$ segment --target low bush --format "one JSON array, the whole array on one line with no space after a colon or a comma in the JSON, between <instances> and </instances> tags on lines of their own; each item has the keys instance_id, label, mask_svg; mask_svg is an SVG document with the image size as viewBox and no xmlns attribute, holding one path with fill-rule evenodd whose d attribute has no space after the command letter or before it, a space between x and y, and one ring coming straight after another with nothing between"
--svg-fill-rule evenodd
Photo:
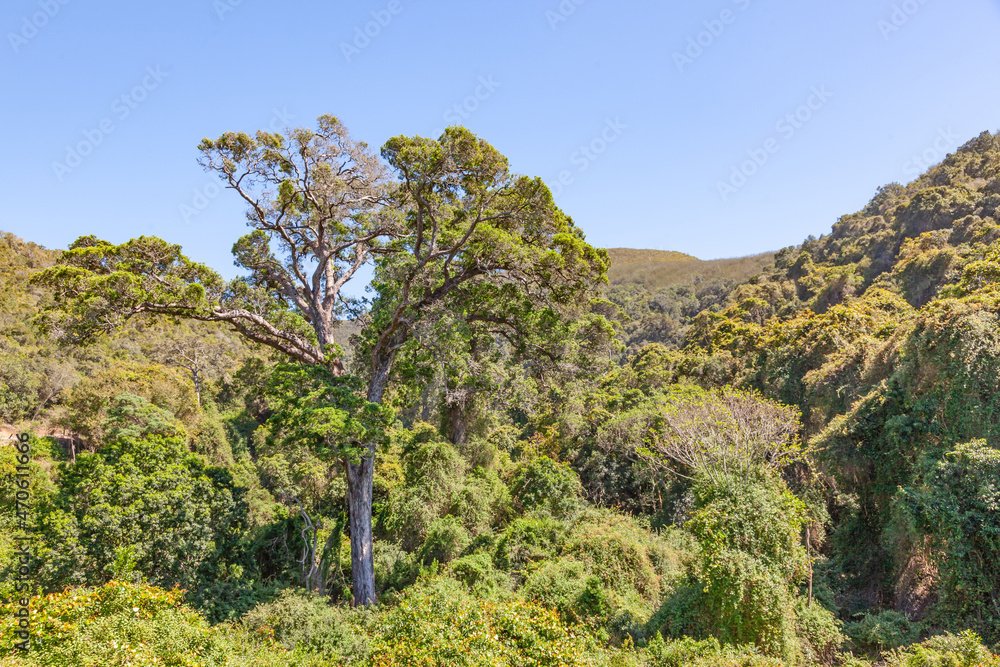
<instances>
[{"instance_id":1,"label":"low bush","mask_svg":"<svg viewBox=\"0 0 1000 667\"><path fill-rule=\"evenodd\" d=\"M454 516L448 515L433 522L429 527L424 541L417 554L418 560L425 565L429 565L433 562L445 564L460 556L469 544L471 540L468 532Z\"/></svg>"},{"instance_id":2,"label":"low bush","mask_svg":"<svg viewBox=\"0 0 1000 667\"><path fill-rule=\"evenodd\" d=\"M275 600L259 605L245 615L241 623L252 633L260 635L270 635L287 650L307 649L339 664L347 664L354 660L363 660L368 656L367 638L345 615L345 609L330 606L323 597L298 589L287 589Z\"/></svg>"},{"instance_id":3,"label":"low bush","mask_svg":"<svg viewBox=\"0 0 1000 667\"><path fill-rule=\"evenodd\" d=\"M577 622L591 616L603 617L608 613L608 607L599 578L589 576L583 563L571 558L562 558L544 562L528 576L520 591L521 595L526 599L559 612L564 621Z\"/></svg>"},{"instance_id":4,"label":"low bush","mask_svg":"<svg viewBox=\"0 0 1000 667\"><path fill-rule=\"evenodd\" d=\"M611 655L585 628L564 623L557 613L528 602L518 601L505 602L474 599L467 595L459 582L439 578L407 591L397 605L379 617L373 629L371 664L377 667L435 667L442 664L451 667L497 667L530 665L534 667L608 666Z\"/></svg>"},{"instance_id":5,"label":"low bush","mask_svg":"<svg viewBox=\"0 0 1000 667\"><path fill-rule=\"evenodd\" d=\"M582 487L577 473L566 464L556 462L544 456L520 465L517 469L511 485L511 491L516 507L523 512L534 511L547 513L554 517L563 517L573 513L580 507L582 498Z\"/></svg>"},{"instance_id":6,"label":"low bush","mask_svg":"<svg viewBox=\"0 0 1000 667\"><path fill-rule=\"evenodd\" d=\"M676 640L665 640L657 634L644 651L648 667L782 667L784 663L775 658L763 656L752 646L737 647L723 646L716 638L709 638L701 641L686 637Z\"/></svg>"},{"instance_id":7,"label":"low bush","mask_svg":"<svg viewBox=\"0 0 1000 667\"><path fill-rule=\"evenodd\" d=\"M807 664L834 665L840 649L845 640L839 621L834 617L833 613L815 601L808 605L805 600L799 599L796 604L797 631L800 641L801 650Z\"/></svg>"},{"instance_id":8,"label":"low bush","mask_svg":"<svg viewBox=\"0 0 1000 667\"><path fill-rule=\"evenodd\" d=\"M238 665L242 667L318 667L323 663L318 655L288 651L276 643L269 633L248 633L240 626L223 625L212 627L195 611L181 603L181 592L164 590L147 586L112 581L99 588L72 589L31 600L30 653L21 653L14 648L15 610L11 605L1 605L4 665L22 665L26 667L99 667L158 665L217 667Z\"/></svg>"},{"instance_id":9,"label":"low bush","mask_svg":"<svg viewBox=\"0 0 1000 667\"><path fill-rule=\"evenodd\" d=\"M392 591L399 591L415 582L419 571L419 565L414 554L407 553L398 544L384 540L375 540L374 545L374 563L376 588L380 594Z\"/></svg>"},{"instance_id":10,"label":"low bush","mask_svg":"<svg viewBox=\"0 0 1000 667\"><path fill-rule=\"evenodd\" d=\"M924 642L890 652L886 660L886 667L1000 667L1000 657L993 654L982 644L979 636L971 631L966 631L957 635L947 634L930 638Z\"/></svg>"},{"instance_id":11,"label":"low bush","mask_svg":"<svg viewBox=\"0 0 1000 667\"><path fill-rule=\"evenodd\" d=\"M484 553L476 553L452 561L449 568L450 575L464 584L470 592L478 597L493 597L510 592L510 579L507 574L496 569L490 557Z\"/></svg>"},{"instance_id":12,"label":"low bush","mask_svg":"<svg viewBox=\"0 0 1000 667\"><path fill-rule=\"evenodd\" d=\"M750 485L700 483L696 488L697 509L686 525L699 542L698 554L691 564L686 580L655 615L652 630L661 630L672 636L689 635L699 638L716 637L725 643L735 645L752 644L765 654L793 662L801 661L803 648L796 613L796 585L806 570L806 553L799 540L799 533L804 517L804 506L780 480L761 479Z\"/></svg>"},{"instance_id":13,"label":"low bush","mask_svg":"<svg viewBox=\"0 0 1000 667\"><path fill-rule=\"evenodd\" d=\"M555 557L566 539L567 527L562 523L553 519L533 517L524 517L514 521L505 529L497 543L494 554L494 560L499 569L517 573L524 569L527 564Z\"/></svg>"},{"instance_id":14,"label":"low bush","mask_svg":"<svg viewBox=\"0 0 1000 667\"><path fill-rule=\"evenodd\" d=\"M610 513L594 521L585 521L575 528L564 548L564 553L573 557L585 564L590 572L599 577L604 585L622 599L636 597L651 603L659 602L661 590L660 580L663 573L657 572L651 552L662 545L653 546L655 536L637 526L627 518L614 516ZM661 563L665 558L657 558Z\"/></svg>"},{"instance_id":15,"label":"low bush","mask_svg":"<svg viewBox=\"0 0 1000 667\"><path fill-rule=\"evenodd\" d=\"M859 620L845 624L844 630L857 650L873 655L910 644L916 641L920 631L920 627L911 621L902 613L892 610L885 610L880 612L861 614Z\"/></svg>"}]
</instances>

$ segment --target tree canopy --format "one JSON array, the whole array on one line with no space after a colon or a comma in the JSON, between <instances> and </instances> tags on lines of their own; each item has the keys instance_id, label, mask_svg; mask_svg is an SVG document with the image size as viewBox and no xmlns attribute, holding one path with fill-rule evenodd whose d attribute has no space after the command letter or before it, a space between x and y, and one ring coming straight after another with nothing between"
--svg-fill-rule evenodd
<instances>
[{"instance_id":1,"label":"tree canopy","mask_svg":"<svg viewBox=\"0 0 1000 667\"><path fill-rule=\"evenodd\" d=\"M396 356L418 328L457 314L462 321L485 323L492 334L509 340L523 354L544 354L556 361L558 352L538 343L565 325L564 312L586 298L606 279L607 255L586 243L580 230L555 206L550 192L541 180L511 173L507 160L496 149L464 128L450 128L438 139L395 137L382 149L383 164L332 116L322 116L316 130L296 129L283 134L260 131L254 137L234 132L201 143L201 165L215 173L246 202L250 232L232 246L236 261L248 274L229 281L183 255L180 247L147 236L116 246L90 236L78 239L53 267L37 274L35 283L53 288L57 305L42 318L43 326L68 342L84 342L117 329L135 315L148 314L226 323L247 339L267 346L300 363L328 368L335 376L345 374L341 347L333 341L342 316L356 312L342 295L343 287L368 260L376 263L378 302L366 320L361 351L367 359L365 398L372 404L381 404ZM337 440L347 456L356 600L364 604L374 600L371 523L372 463L378 436L366 428L359 443L356 430L326 434L326 441Z\"/></svg>"}]
</instances>

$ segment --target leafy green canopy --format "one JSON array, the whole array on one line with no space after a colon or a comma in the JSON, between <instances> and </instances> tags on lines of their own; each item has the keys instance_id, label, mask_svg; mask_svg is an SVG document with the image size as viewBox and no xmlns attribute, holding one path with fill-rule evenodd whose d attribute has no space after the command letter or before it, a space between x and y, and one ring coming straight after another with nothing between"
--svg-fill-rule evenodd
<instances>
[{"instance_id":1,"label":"leafy green canopy","mask_svg":"<svg viewBox=\"0 0 1000 667\"><path fill-rule=\"evenodd\" d=\"M506 343L513 357L550 367L564 359L576 363L570 341L581 338L575 333L589 330L593 339L610 339L610 326L581 309L605 279L608 263L606 253L587 244L581 231L555 205L549 190L540 179L510 173L507 159L486 142L462 128L449 128L438 140L397 137L386 143L381 154L400 176L393 203L404 215L406 234L390 241L377 261L374 288L378 294L360 340L362 354L370 358L373 388L380 387L382 368L412 341L404 372L418 373L442 342L452 343L450 350L438 350L437 358L468 348L471 338L485 338Z\"/></svg>"},{"instance_id":2,"label":"leafy green canopy","mask_svg":"<svg viewBox=\"0 0 1000 667\"><path fill-rule=\"evenodd\" d=\"M354 142L336 118L323 116L316 130L296 129L284 136L260 131L255 137L232 133L201 143L202 163L245 200L251 232L233 245L234 256L249 274L227 282L209 268L185 258L179 246L151 237L141 237L116 246L88 235L76 240L55 266L36 274L33 283L53 288L57 305L40 318L44 327L64 341L80 344L117 329L135 315L152 314L227 323L247 339L272 347L297 362L327 366L342 374L341 350L334 340L341 316L359 313L341 290L366 262L376 261L378 299L367 324L362 351L370 361L369 400L380 403L396 353L424 324L441 321L446 312L466 323L475 322L511 342L520 352L556 361L560 350L546 343L568 328L581 329L564 313L587 299L606 278L607 255L586 243L580 230L556 207L543 181L510 173L507 160L489 144L463 128L450 128L438 140L396 137L387 143L382 154L399 178L395 182L363 143ZM589 337L607 338L610 330L600 319L588 318Z\"/></svg>"},{"instance_id":3,"label":"leafy green canopy","mask_svg":"<svg viewBox=\"0 0 1000 667\"><path fill-rule=\"evenodd\" d=\"M45 313L39 318L42 327L67 343L87 343L100 334L114 332L133 316L146 313L182 317L205 321L225 321L250 340L269 345L303 361L323 363L324 357L317 346L315 335L302 315L292 311L262 288L241 277L227 283L215 271L184 256L178 246L153 237L140 237L117 246L86 235L75 241L61 257L58 265L37 274L32 282L53 288L58 308Z\"/></svg>"},{"instance_id":4,"label":"leafy green canopy","mask_svg":"<svg viewBox=\"0 0 1000 667\"><path fill-rule=\"evenodd\" d=\"M357 460L367 453L367 443L380 442L385 438L385 431L392 423L392 411L387 407L368 402L362 397L363 381L356 376L338 375L327 367L298 364L281 364L275 368L264 391L274 411L268 421L272 439L283 448L307 446L320 460L329 460L341 457Z\"/></svg>"},{"instance_id":5,"label":"leafy green canopy","mask_svg":"<svg viewBox=\"0 0 1000 667\"><path fill-rule=\"evenodd\" d=\"M124 552L135 565L135 572L154 584L168 588L178 585L192 590L204 584L214 570L225 567L226 550L233 546L232 539L242 533L245 509L235 496L230 474L222 470L206 468L199 456L189 453L185 433L176 424L170 414L132 395L119 396L109 414L107 445L95 453L82 453L75 462L61 465L58 492L40 510L41 531L46 539L40 555L42 563L40 576L51 586L103 583L122 573L114 571Z\"/></svg>"}]
</instances>

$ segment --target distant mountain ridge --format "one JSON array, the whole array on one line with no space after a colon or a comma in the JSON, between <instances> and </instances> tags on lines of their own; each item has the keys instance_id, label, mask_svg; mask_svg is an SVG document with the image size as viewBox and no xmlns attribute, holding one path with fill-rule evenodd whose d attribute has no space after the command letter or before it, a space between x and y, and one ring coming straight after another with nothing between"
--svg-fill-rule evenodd
<instances>
[{"instance_id":1,"label":"distant mountain ridge","mask_svg":"<svg viewBox=\"0 0 1000 667\"><path fill-rule=\"evenodd\" d=\"M723 279L744 282L773 263L774 253L770 252L736 258L705 260L680 252L649 249L608 248L611 261L609 276L611 285L636 284L653 290L691 281L700 276L702 280Z\"/></svg>"},{"instance_id":2,"label":"distant mountain ridge","mask_svg":"<svg viewBox=\"0 0 1000 667\"><path fill-rule=\"evenodd\" d=\"M679 252L648 249L612 248L607 250L611 260L607 297L621 309L624 340L627 352L635 353L645 343L658 342L679 347L693 317L705 310L719 310L728 299L733 290L774 265L774 252L730 259L704 260Z\"/></svg>"}]
</instances>

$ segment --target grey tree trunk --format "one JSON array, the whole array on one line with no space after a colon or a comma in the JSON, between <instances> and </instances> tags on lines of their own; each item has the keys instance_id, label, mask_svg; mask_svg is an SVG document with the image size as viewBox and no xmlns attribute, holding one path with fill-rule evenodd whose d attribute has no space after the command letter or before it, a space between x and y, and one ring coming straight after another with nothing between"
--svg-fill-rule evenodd
<instances>
[{"instance_id":1,"label":"grey tree trunk","mask_svg":"<svg viewBox=\"0 0 1000 667\"><path fill-rule=\"evenodd\" d=\"M356 464L347 460L346 469L350 527L349 525L352 566L352 587L355 606L368 606L377 602L374 577L372 514L374 459L374 446L370 446L368 456ZM367 398L371 403L380 403L388 383L390 371L394 355L390 354L376 365Z\"/></svg>"},{"instance_id":2,"label":"grey tree trunk","mask_svg":"<svg viewBox=\"0 0 1000 667\"><path fill-rule=\"evenodd\" d=\"M469 419L467 401L451 403L447 407L446 414L448 422L446 426L452 443L456 445L461 445L465 444L468 438L468 425Z\"/></svg>"},{"instance_id":3,"label":"grey tree trunk","mask_svg":"<svg viewBox=\"0 0 1000 667\"><path fill-rule=\"evenodd\" d=\"M349 526L352 564L352 586L355 606L367 606L377 602L374 580L372 513L374 459L373 455L355 464L348 461L347 466L348 497L350 522Z\"/></svg>"}]
</instances>

